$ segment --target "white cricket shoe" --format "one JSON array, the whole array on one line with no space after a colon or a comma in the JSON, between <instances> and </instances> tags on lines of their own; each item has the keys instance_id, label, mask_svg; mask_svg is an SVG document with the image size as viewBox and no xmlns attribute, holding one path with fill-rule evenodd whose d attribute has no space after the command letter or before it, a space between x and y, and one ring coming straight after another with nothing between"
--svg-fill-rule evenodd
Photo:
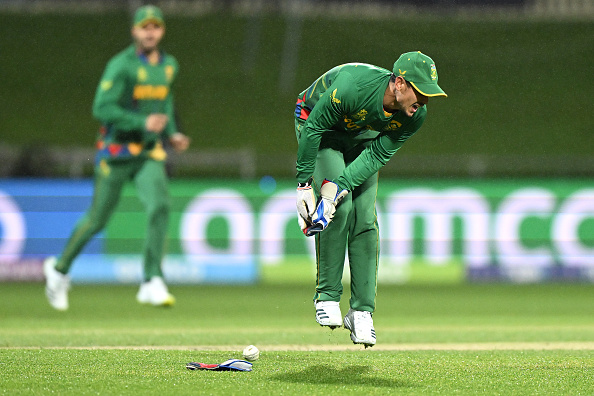
<instances>
[{"instance_id":1,"label":"white cricket shoe","mask_svg":"<svg viewBox=\"0 0 594 396\"><path fill-rule=\"evenodd\" d=\"M166 285L164 282L162 277L154 276L147 282L142 283L136 297L137 301L142 304L150 304L156 306L171 306L175 304L175 297L169 293Z\"/></svg>"},{"instance_id":2,"label":"white cricket shoe","mask_svg":"<svg viewBox=\"0 0 594 396\"><path fill-rule=\"evenodd\" d=\"M373 321L371 313L367 311L357 311L350 309L344 319L344 327L351 331L350 337L354 344L364 344L366 348L376 344L376 334L373 325Z\"/></svg>"},{"instance_id":3,"label":"white cricket shoe","mask_svg":"<svg viewBox=\"0 0 594 396\"><path fill-rule=\"evenodd\" d=\"M316 301L314 302L316 313L316 322L322 326L327 326L333 329L342 326L342 317L340 309L339 303L334 301Z\"/></svg>"},{"instance_id":4,"label":"white cricket shoe","mask_svg":"<svg viewBox=\"0 0 594 396\"><path fill-rule=\"evenodd\" d=\"M68 292L70 288L70 277L61 273L54 268L57 262L57 257L49 257L44 261L43 270L46 280L46 284L45 293L49 303L54 309L61 311L65 311L69 308L68 297Z\"/></svg>"}]
</instances>

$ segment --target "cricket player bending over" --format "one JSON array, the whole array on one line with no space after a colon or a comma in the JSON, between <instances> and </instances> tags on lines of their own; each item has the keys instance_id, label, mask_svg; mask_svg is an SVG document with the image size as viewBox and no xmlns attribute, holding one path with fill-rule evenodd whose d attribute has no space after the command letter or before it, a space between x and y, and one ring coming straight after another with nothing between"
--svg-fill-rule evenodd
<instances>
[{"instance_id":1,"label":"cricket player bending over","mask_svg":"<svg viewBox=\"0 0 594 396\"><path fill-rule=\"evenodd\" d=\"M352 63L336 66L321 76L308 88L299 94L295 114L295 130L298 141L297 172L297 207L299 223L306 236L315 236L317 271L317 279L314 300L317 323L335 329L343 324L350 332L351 340L356 344L375 345L376 339L372 316L375 306L379 252L379 234L375 204L378 184L378 171L421 126L425 120L429 97L448 96L438 85L437 69L433 60L420 52L409 52L401 55L390 71L370 64ZM343 289L341 284L345 255L348 251L351 280L350 308L343 320L339 305Z\"/></svg>"},{"instance_id":2,"label":"cricket player bending over","mask_svg":"<svg viewBox=\"0 0 594 396\"><path fill-rule=\"evenodd\" d=\"M167 156L161 141L167 139L176 151L185 151L189 145L189 137L177 131L173 111L172 85L178 72L178 64L175 58L159 50L158 46L165 32L165 26L161 10L152 6L143 6L136 11L133 22L132 35L135 43L111 59L107 65L97 89L93 105L93 114L102 124L97 146L94 191L92 205L76 225L60 257L50 257L44 263L44 272L46 279L46 295L51 306L58 310L68 310L69 272L74 260L90 239L104 227L111 216L119 200L124 183L133 181L148 216L147 238L144 250L144 280L137 295L137 302L159 306L173 305L175 301L164 282L161 266L166 236L169 212L169 202L167 180L164 163Z\"/></svg>"}]
</instances>

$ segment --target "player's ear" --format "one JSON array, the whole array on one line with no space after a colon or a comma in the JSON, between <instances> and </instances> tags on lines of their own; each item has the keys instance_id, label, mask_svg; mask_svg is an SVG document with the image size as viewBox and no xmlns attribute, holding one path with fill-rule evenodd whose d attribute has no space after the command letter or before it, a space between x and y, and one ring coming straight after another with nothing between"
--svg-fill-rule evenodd
<instances>
[{"instance_id":1,"label":"player's ear","mask_svg":"<svg viewBox=\"0 0 594 396\"><path fill-rule=\"evenodd\" d=\"M397 76L395 82L395 87L398 91L402 92L406 87L406 83L405 79L401 76Z\"/></svg>"}]
</instances>

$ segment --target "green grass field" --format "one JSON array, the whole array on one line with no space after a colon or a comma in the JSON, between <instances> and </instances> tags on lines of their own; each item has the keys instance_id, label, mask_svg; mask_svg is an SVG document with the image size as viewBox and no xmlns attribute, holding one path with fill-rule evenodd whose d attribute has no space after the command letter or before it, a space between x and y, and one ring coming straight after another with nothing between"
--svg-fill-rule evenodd
<instances>
[{"instance_id":1,"label":"green grass field","mask_svg":"<svg viewBox=\"0 0 594 396\"><path fill-rule=\"evenodd\" d=\"M71 293L71 309L66 313L54 312L45 302L42 284L11 283L0 286L0 391L9 394L287 394L531 394L592 394L594 387L594 288L588 284L509 285L504 284L450 285L380 285L374 321L379 344L367 350L350 342L348 330L320 328L314 321L311 284L264 284L252 286L170 286L179 301L173 309L140 306L135 301L136 286L75 285ZM186 370L185 363L192 361L219 363L230 358L241 358L241 349L250 343L260 347L261 355L252 372L207 372Z\"/></svg>"}]
</instances>

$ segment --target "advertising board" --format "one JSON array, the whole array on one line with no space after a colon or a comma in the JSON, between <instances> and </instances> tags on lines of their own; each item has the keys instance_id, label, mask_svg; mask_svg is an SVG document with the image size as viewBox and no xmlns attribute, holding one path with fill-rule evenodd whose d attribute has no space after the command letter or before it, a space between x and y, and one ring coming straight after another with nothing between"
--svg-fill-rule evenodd
<instances>
[{"instance_id":1,"label":"advertising board","mask_svg":"<svg viewBox=\"0 0 594 396\"><path fill-rule=\"evenodd\" d=\"M381 239L380 282L406 282L418 267L427 273L436 272L445 267L457 267L467 280L507 280L519 282L532 282L550 280L594 280L594 186L587 180L399 180L381 180L378 192L377 208ZM168 243L164 266L165 273L170 282L191 283L246 283L258 281L260 269L284 265L289 261L312 265L314 254L314 242L301 234L296 220L293 182L264 178L258 181L175 180L171 182L171 216L168 228ZM92 189L91 180L23 180L0 180L0 279L41 279L40 264L46 256L59 254L76 222L90 204ZM129 185L125 190L116 212L105 229L92 240L75 263L72 274L74 282L138 282L141 275L141 255L146 227L144 212L133 187Z\"/></svg>"}]
</instances>

